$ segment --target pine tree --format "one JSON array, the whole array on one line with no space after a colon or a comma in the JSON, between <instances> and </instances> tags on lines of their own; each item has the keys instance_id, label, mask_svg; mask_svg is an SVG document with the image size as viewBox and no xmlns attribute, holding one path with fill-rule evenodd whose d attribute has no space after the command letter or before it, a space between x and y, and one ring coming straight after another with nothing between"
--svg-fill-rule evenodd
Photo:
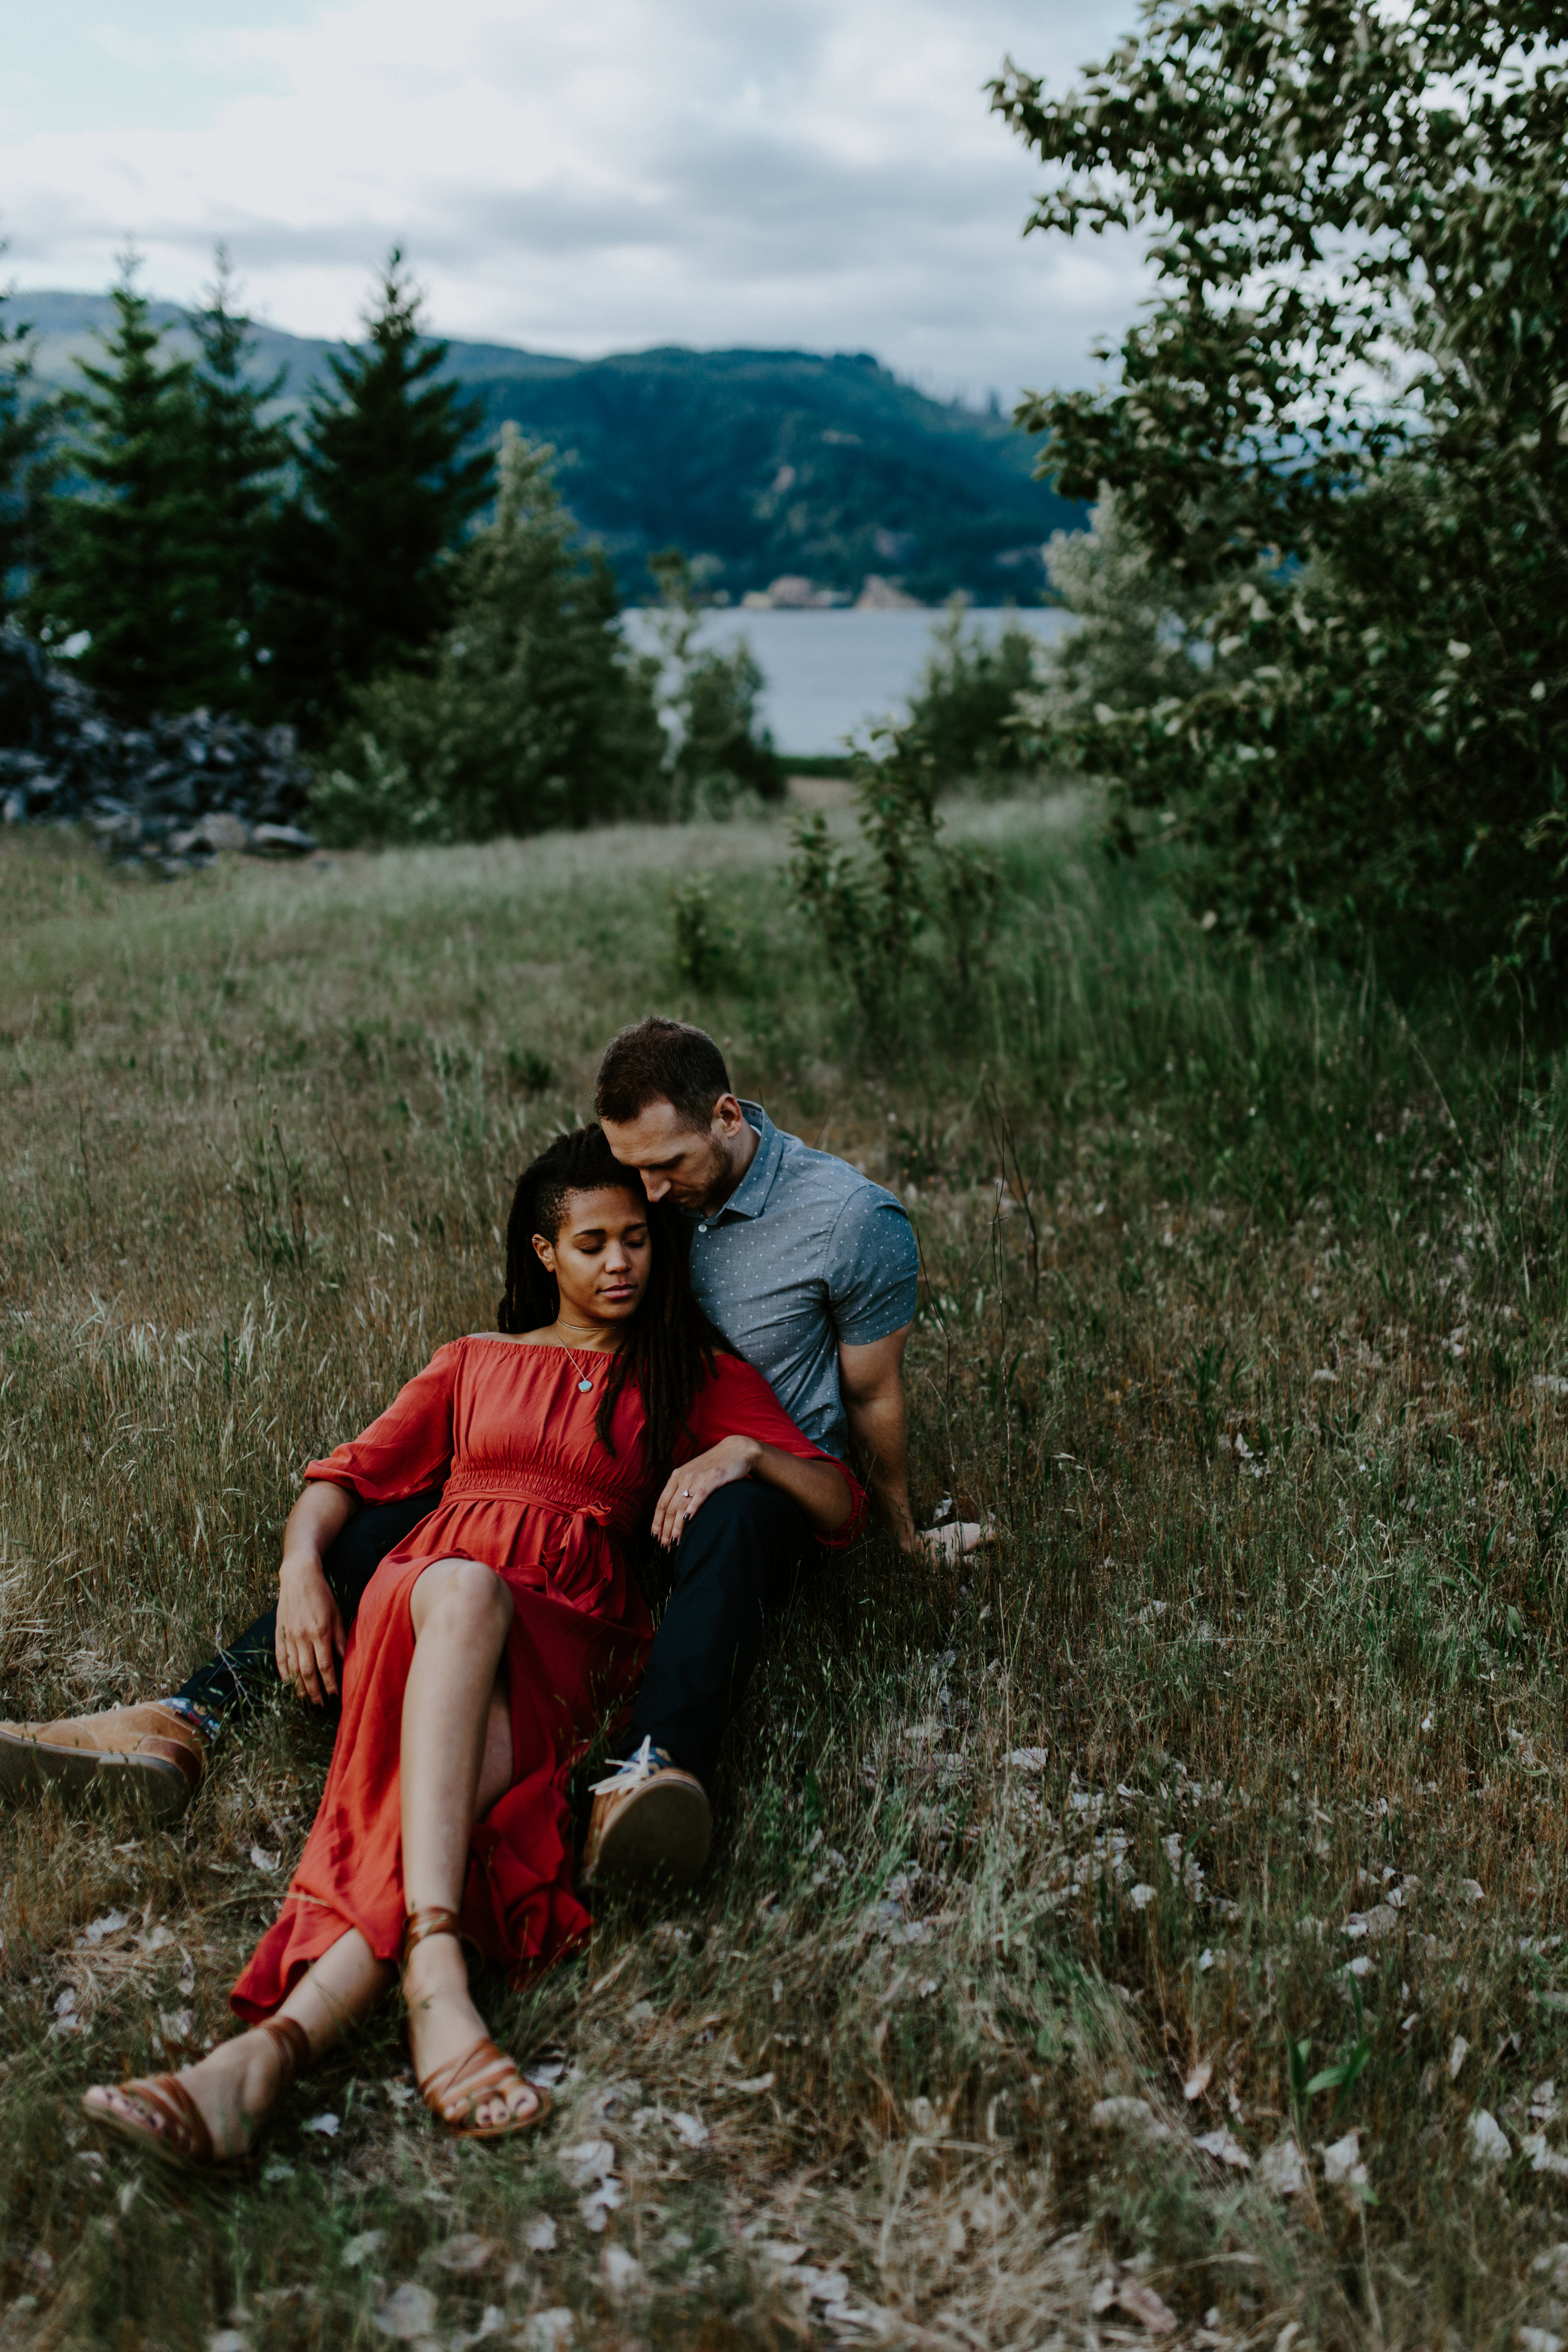
<instances>
[{"instance_id":1,"label":"pine tree","mask_svg":"<svg viewBox=\"0 0 1568 2352\"><path fill-rule=\"evenodd\" d=\"M266 585L282 472L295 455L287 427L264 415L283 388L284 369L258 383L247 370L256 345L250 320L237 305L235 278L222 245L216 248L215 279L192 323L201 352L192 383L199 426L199 455L210 577L230 649L226 665L230 689L209 698L224 706L254 711L272 700L265 617Z\"/></svg>"},{"instance_id":2,"label":"pine tree","mask_svg":"<svg viewBox=\"0 0 1568 2352\"><path fill-rule=\"evenodd\" d=\"M79 363L87 389L74 404L85 431L70 459L88 487L61 514L57 551L40 594L48 635L57 640L82 631L89 639L79 661L82 675L135 715L189 708L205 699L226 699L237 666L216 593L213 537L204 509L200 419L190 362L164 355L163 336L135 281L136 261L127 257L111 294L118 318L102 341L102 364Z\"/></svg>"},{"instance_id":3,"label":"pine tree","mask_svg":"<svg viewBox=\"0 0 1568 2352\"><path fill-rule=\"evenodd\" d=\"M31 327L24 321L8 323L4 307L12 297L0 289L0 624L21 604L42 552L55 470L54 446L58 427L58 404L39 392L35 373Z\"/></svg>"},{"instance_id":4,"label":"pine tree","mask_svg":"<svg viewBox=\"0 0 1568 2352\"><path fill-rule=\"evenodd\" d=\"M551 478L552 449L527 444L510 423L503 430L495 516L469 541L457 565L454 620L426 669L390 671L356 693L336 749L339 764L320 792L312 820L331 839L482 838L654 813L668 800L664 734L654 697L653 665L630 655L616 627L617 600L612 572L601 551L583 549L574 518L561 501Z\"/></svg>"},{"instance_id":5,"label":"pine tree","mask_svg":"<svg viewBox=\"0 0 1568 2352\"><path fill-rule=\"evenodd\" d=\"M454 583L452 560L469 521L492 494L492 467L488 452L463 453L482 421L482 408L451 383L437 381L448 347L423 334L421 294L394 247L365 319L366 343L329 362L331 380L310 402L300 460L300 488L280 517L276 600L271 624L278 688L304 722L321 730L341 710L349 692L378 673L419 659L450 618Z\"/></svg>"}]
</instances>

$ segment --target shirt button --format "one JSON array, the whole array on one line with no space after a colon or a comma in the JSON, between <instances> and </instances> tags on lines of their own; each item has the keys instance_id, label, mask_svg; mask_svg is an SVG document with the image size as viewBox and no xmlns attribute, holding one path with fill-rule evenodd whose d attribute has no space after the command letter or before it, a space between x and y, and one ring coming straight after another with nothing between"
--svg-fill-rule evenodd
<instances>
[{"instance_id":1,"label":"shirt button","mask_svg":"<svg viewBox=\"0 0 1568 2352\"><path fill-rule=\"evenodd\" d=\"M700 1234L705 1234L708 1229L707 1224L704 1223L699 1224L697 1229Z\"/></svg>"}]
</instances>

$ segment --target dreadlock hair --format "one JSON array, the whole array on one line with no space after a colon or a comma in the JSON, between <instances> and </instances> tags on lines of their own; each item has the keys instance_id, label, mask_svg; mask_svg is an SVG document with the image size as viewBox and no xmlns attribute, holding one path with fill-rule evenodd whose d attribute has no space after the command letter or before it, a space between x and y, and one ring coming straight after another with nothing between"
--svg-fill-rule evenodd
<instances>
[{"instance_id":1,"label":"dreadlock hair","mask_svg":"<svg viewBox=\"0 0 1568 2352\"><path fill-rule=\"evenodd\" d=\"M649 1455L662 1476L667 1471L699 1385L712 1373L715 1353L733 1351L694 1298L688 1270L689 1238L683 1219L665 1202L647 1203L638 1176L614 1158L597 1124L561 1134L522 1171L507 1226L505 1288L496 1308L499 1330L516 1334L549 1326L560 1311L558 1285L531 1245L535 1234L555 1244L570 1194L616 1189L636 1198L647 1217L653 1249L649 1283L619 1349L595 1415L595 1433L610 1453L615 1451L610 1424L627 1378L635 1378L642 1395Z\"/></svg>"}]
</instances>

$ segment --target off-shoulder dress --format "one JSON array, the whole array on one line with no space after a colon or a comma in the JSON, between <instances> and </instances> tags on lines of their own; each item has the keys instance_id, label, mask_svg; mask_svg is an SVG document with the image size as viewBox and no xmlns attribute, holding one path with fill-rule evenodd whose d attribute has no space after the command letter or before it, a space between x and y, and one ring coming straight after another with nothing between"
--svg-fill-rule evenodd
<instances>
[{"instance_id":1,"label":"off-shoulder dress","mask_svg":"<svg viewBox=\"0 0 1568 2352\"><path fill-rule=\"evenodd\" d=\"M515 1604L504 1657L514 1752L511 1785L472 1832L461 1916L465 1935L519 1979L577 1945L591 1924L574 1892L568 1779L595 1734L629 1704L652 1640L649 1614L628 1562L626 1543L651 1511L658 1481L645 1451L642 1399L629 1380L616 1407L610 1452L594 1428L607 1358L580 1359L595 1383L582 1392L578 1360L559 1346L481 1335L450 1342L360 1437L308 1466L305 1477L349 1487L365 1505L403 1498L444 1482L441 1503L381 1565L365 1593L342 1660L341 1727L321 1808L277 1921L263 1937L230 1995L236 2011L252 2022L272 2014L311 1962L353 1926L382 1959L398 1956L405 1912L401 1861L400 1748L404 1693L415 1650L410 1596L422 1570L439 1558L472 1558L505 1578ZM676 1461L689 1460L731 1434L746 1435L805 1458L828 1459L796 1430L763 1376L741 1359L721 1355L695 1399ZM828 1544L847 1546L859 1528L866 1498L851 1479L856 1507Z\"/></svg>"}]
</instances>

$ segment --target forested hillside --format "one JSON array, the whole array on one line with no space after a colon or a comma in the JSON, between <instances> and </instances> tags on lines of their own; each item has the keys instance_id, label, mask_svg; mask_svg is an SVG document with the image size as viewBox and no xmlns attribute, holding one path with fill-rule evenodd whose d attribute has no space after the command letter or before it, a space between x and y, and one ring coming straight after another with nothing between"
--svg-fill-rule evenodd
<instances>
[{"instance_id":1,"label":"forested hillside","mask_svg":"<svg viewBox=\"0 0 1568 2352\"><path fill-rule=\"evenodd\" d=\"M670 545L707 562L708 586L735 597L787 572L807 574L820 585L853 593L872 572L931 602L961 590L983 603L1037 601L1044 582L1038 550L1051 530L1081 522L1085 509L1030 478L1036 448L1000 417L927 399L864 354L660 350L584 362L495 345L452 342L446 371L479 396L494 426L509 420L561 450L563 487L584 527L603 540L627 597L649 593L646 555ZM111 311L108 296L38 292L20 297L16 309L37 325L44 380L64 383ZM333 346L259 328L254 363L258 373L286 370L284 399L297 406ZM154 320L178 322L174 306L156 304Z\"/></svg>"}]
</instances>

